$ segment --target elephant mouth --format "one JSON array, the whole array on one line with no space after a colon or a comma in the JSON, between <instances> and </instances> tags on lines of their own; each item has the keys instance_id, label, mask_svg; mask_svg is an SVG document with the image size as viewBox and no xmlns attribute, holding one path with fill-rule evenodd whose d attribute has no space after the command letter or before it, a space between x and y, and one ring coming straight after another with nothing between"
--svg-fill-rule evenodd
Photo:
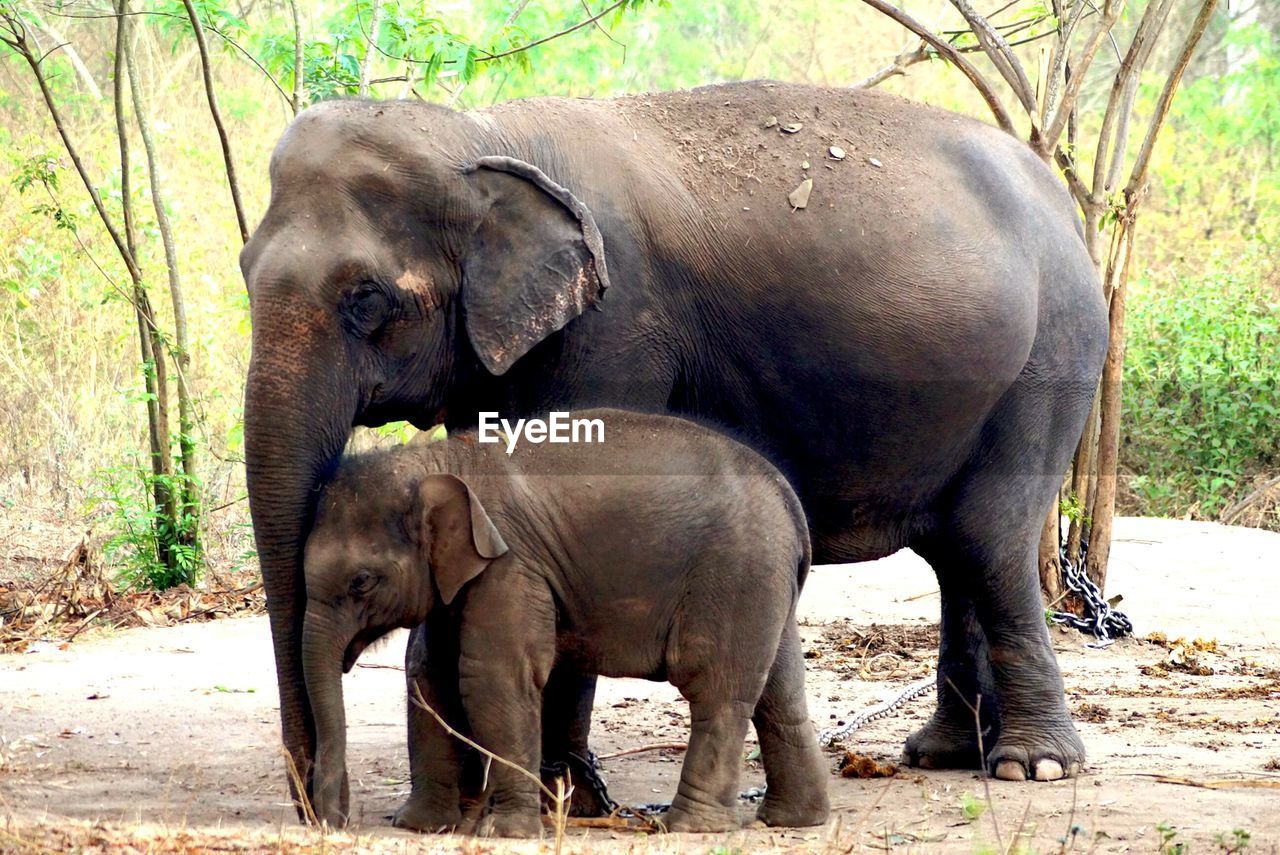
<instances>
[{"instance_id":1,"label":"elephant mouth","mask_svg":"<svg viewBox=\"0 0 1280 855\"><path fill-rule=\"evenodd\" d=\"M344 650L342 668L343 673L349 673L352 669L363 652L387 634L393 628L385 627L376 627L360 631L351 641Z\"/></svg>"}]
</instances>

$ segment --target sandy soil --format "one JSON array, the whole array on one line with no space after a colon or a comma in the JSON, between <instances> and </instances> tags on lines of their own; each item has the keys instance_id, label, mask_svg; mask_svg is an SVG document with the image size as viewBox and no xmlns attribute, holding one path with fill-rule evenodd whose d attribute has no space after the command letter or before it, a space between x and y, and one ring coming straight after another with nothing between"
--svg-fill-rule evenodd
<instances>
[{"instance_id":1,"label":"sandy soil","mask_svg":"<svg viewBox=\"0 0 1280 855\"><path fill-rule=\"evenodd\" d=\"M1280 852L1280 626L1274 618L1280 595L1280 534L1192 522L1125 519L1118 526L1109 593L1120 593L1141 637L1162 631L1166 642L1126 640L1104 650L1089 649L1075 631L1053 631L1069 699L1090 754L1088 768L1077 780L1042 784L985 783L976 773L905 770L883 779L830 779L836 813L827 828L801 831L744 830L724 838L694 836L658 841L618 831L594 831L574 847L674 851L879 848L976 850L1012 842L1019 830L1030 851L1052 851L1074 825L1076 849L1161 851L1161 822L1198 851L1219 849L1214 836L1240 828L1251 833L1250 851ZM0 657L0 809L14 828L56 828L65 819L129 824L158 823L167 829L231 829L243 840L260 840L294 821L284 791L267 626L259 617L81 636L73 645L35 644L25 653ZM931 572L915 555L904 553L874 564L816 568L801 603L811 709L819 727L833 724L897 692L934 666L938 601ZM353 800L360 844L404 849L419 842L389 827L387 819L407 790L401 634L365 657L346 682ZM640 681L604 680L598 697L594 743L602 754L686 737L687 707L669 686ZM608 760L605 769L615 797L626 804L670 799L679 773L680 753L656 751ZM854 733L846 746L879 761L896 762L904 737L927 717L933 701L928 695ZM744 760L743 788L764 783L758 762ZM986 785L992 806L974 818ZM842 752L830 750L833 771Z\"/></svg>"}]
</instances>

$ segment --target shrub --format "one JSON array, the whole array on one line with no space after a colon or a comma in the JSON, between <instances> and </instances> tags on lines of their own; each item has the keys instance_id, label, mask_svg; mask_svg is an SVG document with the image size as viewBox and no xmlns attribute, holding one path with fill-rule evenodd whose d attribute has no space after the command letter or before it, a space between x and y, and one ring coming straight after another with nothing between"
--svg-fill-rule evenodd
<instances>
[{"instance_id":1,"label":"shrub","mask_svg":"<svg viewBox=\"0 0 1280 855\"><path fill-rule=\"evenodd\" d=\"M1135 283L1129 302L1128 345L1124 379L1124 433L1121 461L1133 475L1129 485L1141 514L1213 518L1259 473L1280 467L1280 406L1277 401L1280 375L1280 297L1264 284L1262 255L1253 249L1236 260L1217 259L1201 278L1178 276L1160 282L1148 277Z\"/></svg>"}]
</instances>

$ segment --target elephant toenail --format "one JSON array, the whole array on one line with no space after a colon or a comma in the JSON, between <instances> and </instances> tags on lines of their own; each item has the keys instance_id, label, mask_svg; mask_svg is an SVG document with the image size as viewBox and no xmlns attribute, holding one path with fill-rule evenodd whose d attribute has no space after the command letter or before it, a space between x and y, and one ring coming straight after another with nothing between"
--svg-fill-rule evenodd
<instances>
[{"instance_id":1,"label":"elephant toenail","mask_svg":"<svg viewBox=\"0 0 1280 855\"><path fill-rule=\"evenodd\" d=\"M1044 759L1035 765L1035 779L1039 781L1049 781L1063 779L1065 775L1062 765L1057 761L1050 759Z\"/></svg>"},{"instance_id":2,"label":"elephant toenail","mask_svg":"<svg viewBox=\"0 0 1280 855\"><path fill-rule=\"evenodd\" d=\"M998 763L995 772L995 777L999 779L1013 781L1025 781L1027 776L1024 766L1019 762L1015 760L1003 760Z\"/></svg>"}]
</instances>

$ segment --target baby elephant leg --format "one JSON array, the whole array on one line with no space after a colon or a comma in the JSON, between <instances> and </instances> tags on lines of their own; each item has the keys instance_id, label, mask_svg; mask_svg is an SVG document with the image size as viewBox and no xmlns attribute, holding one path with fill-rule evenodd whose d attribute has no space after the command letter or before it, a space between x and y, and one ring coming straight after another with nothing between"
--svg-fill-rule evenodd
<instances>
[{"instance_id":1,"label":"baby elephant leg","mask_svg":"<svg viewBox=\"0 0 1280 855\"><path fill-rule=\"evenodd\" d=\"M408 750L410 762L411 792L407 800L397 811L393 820L394 826L421 831L449 831L457 827L462 819L459 788L463 767L462 745L442 728L439 723L417 704L418 696L455 727L466 729L457 687L458 681L456 666L457 646L449 641L449 633L435 632L428 642L429 629L424 625L414 629L411 633L406 652L406 677L408 693Z\"/></svg>"},{"instance_id":2,"label":"baby elephant leg","mask_svg":"<svg viewBox=\"0 0 1280 855\"><path fill-rule=\"evenodd\" d=\"M777 655L753 717L766 776L766 794L756 816L768 826L812 826L824 824L830 814L827 790L828 777L807 708L804 685L804 664L797 627L792 618L784 629Z\"/></svg>"},{"instance_id":3,"label":"baby elephant leg","mask_svg":"<svg viewBox=\"0 0 1280 855\"><path fill-rule=\"evenodd\" d=\"M666 819L667 829L672 832L723 832L738 828L736 811L743 748L749 720L750 704L726 698L706 699L686 693L690 701L691 731L678 789Z\"/></svg>"}]
</instances>

